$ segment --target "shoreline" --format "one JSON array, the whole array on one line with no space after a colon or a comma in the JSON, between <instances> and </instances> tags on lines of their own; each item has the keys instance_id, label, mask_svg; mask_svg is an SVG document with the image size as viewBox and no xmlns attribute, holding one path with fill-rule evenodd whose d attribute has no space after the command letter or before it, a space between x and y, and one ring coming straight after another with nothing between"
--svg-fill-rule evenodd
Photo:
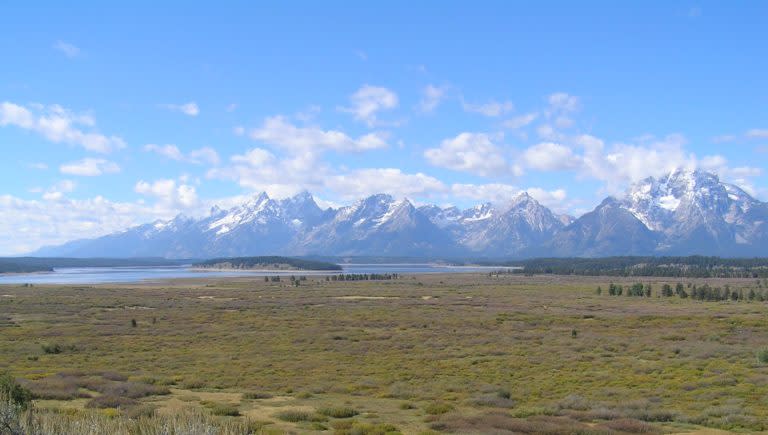
<instances>
[{"instance_id":1,"label":"shoreline","mask_svg":"<svg viewBox=\"0 0 768 435\"><path fill-rule=\"evenodd\" d=\"M202 272L249 272L260 273L281 272L285 273L290 272L309 272L313 273L324 272L332 273L334 272L343 273L343 269L338 270L316 269L286 269L280 268L266 269L244 268L207 267L194 267L194 266L187 269L191 271Z\"/></svg>"}]
</instances>

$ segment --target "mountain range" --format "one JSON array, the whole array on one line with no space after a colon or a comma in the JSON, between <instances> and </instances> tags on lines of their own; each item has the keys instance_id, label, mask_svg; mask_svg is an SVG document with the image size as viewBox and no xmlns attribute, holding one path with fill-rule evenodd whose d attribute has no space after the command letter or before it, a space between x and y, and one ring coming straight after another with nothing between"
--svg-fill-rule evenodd
<instances>
[{"instance_id":1,"label":"mountain range","mask_svg":"<svg viewBox=\"0 0 768 435\"><path fill-rule=\"evenodd\" d=\"M381 194L371 196L346 207L321 209L307 191L287 199L273 199L263 192L240 205L226 210L214 207L208 216L197 219L180 215L171 220L154 222L94 239L73 241L59 246L42 248L33 255L80 257L134 257L201 258L258 255L399 256L440 258L473 257L501 258L633 255L677 255L768 256L768 204L755 199L739 187L720 181L717 175L704 171L679 169L659 178L650 177L631 185L622 198L608 197L593 210L577 218L556 214L524 192L503 203L485 203L465 210L428 205L417 206L408 200Z\"/></svg>"}]
</instances>

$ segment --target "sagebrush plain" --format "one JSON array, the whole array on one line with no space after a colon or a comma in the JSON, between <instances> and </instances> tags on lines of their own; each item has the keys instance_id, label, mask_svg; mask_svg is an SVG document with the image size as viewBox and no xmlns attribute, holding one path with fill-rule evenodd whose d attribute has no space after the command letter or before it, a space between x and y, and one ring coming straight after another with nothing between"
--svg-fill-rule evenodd
<instances>
[{"instance_id":1,"label":"sagebrush plain","mask_svg":"<svg viewBox=\"0 0 768 435\"><path fill-rule=\"evenodd\" d=\"M768 320L765 301L706 302L659 295L662 283L708 284L738 289L763 288L754 279L702 280L467 274L406 276L390 281L327 282L321 277L310 277L297 287L288 282L264 282L263 278L234 278L131 285L0 287L0 364L33 393L35 418L69 427L89 418L116 433L141 433L132 422L169 421L182 415L193 416L226 433L515 433L704 433L708 431L759 432L768 429L768 362L760 357L768 345ZM598 286L639 281L653 286L652 297L611 296L595 292Z\"/></svg>"}]
</instances>

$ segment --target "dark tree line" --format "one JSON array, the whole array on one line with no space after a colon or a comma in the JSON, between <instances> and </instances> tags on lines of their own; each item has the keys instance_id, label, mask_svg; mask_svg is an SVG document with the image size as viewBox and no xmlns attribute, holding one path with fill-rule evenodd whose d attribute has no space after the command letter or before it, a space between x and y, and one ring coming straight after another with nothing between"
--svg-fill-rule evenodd
<instances>
[{"instance_id":1,"label":"dark tree line","mask_svg":"<svg viewBox=\"0 0 768 435\"><path fill-rule=\"evenodd\" d=\"M768 291L761 288L737 289L733 289L728 285L721 287L714 287L707 284L700 286L689 283L685 285L679 281L674 287L669 284L663 284L658 294L659 297L678 297L682 299L690 298L695 300L706 301L768 301ZM653 297L653 290L650 284L635 283L627 286L611 283L608 287L607 293L611 296L618 296ZM599 295L602 294L602 287L598 287L595 292Z\"/></svg>"},{"instance_id":2,"label":"dark tree line","mask_svg":"<svg viewBox=\"0 0 768 435\"><path fill-rule=\"evenodd\" d=\"M512 273L533 274L580 275L593 276L643 276L701 278L768 278L768 258L728 258L697 256L677 257L646 257L629 256L623 257L588 258L545 258L526 260L518 262L509 262L504 266L517 266L516 270L511 268Z\"/></svg>"},{"instance_id":3,"label":"dark tree line","mask_svg":"<svg viewBox=\"0 0 768 435\"><path fill-rule=\"evenodd\" d=\"M379 274L375 273L373 274L343 274L326 276L326 281L359 281L382 280L391 280L399 278L399 274L395 273Z\"/></svg>"}]
</instances>

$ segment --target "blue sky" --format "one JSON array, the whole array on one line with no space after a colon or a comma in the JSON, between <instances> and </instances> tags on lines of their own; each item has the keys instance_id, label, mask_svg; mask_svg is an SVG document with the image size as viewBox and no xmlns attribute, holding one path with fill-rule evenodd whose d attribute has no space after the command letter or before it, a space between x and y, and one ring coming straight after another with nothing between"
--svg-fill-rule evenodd
<instances>
[{"instance_id":1,"label":"blue sky","mask_svg":"<svg viewBox=\"0 0 768 435\"><path fill-rule=\"evenodd\" d=\"M480 2L396 2L351 4L347 2L223 2L207 5L184 2L135 2L119 7L100 2L53 3L20 2L5 4L0 19L0 141L4 153L0 184L0 254L10 255L75 238L94 236L179 213L199 215L214 204L231 205L260 190L278 198L308 189L325 205L345 204L366 195L382 191L419 201L466 206L485 201L505 201L524 189L556 211L579 214L594 207L607 194L619 195L630 182L681 166L708 169L768 200L764 168L768 154L767 2Z\"/></svg>"}]
</instances>

